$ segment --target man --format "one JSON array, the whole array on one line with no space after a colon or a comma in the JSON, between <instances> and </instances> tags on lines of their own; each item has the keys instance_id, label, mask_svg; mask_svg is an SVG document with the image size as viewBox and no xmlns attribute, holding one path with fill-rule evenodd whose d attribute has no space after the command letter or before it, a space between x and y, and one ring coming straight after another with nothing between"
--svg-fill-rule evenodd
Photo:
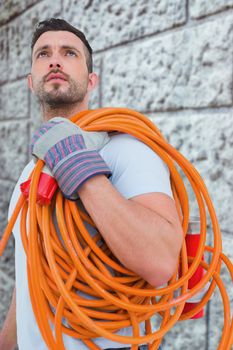
<instances>
[{"instance_id":1,"label":"man","mask_svg":"<svg viewBox=\"0 0 233 350\"><path fill-rule=\"evenodd\" d=\"M61 147L60 139L56 146L45 141L47 132L53 133L56 126L62 134L63 125L67 125L66 119L88 108L89 93L98 85L98 76L92 70L92 50L83 33L63 20L53 18L39 24L32 39L32 63L31 72L28 76L28 84L30 89L38 98L42 107L43 121L47 122L32 139L31 150L35 156L44 152L43 158L52 171L64 195L71 199L78 196L110 248L122 264L139 275L155 287L165 284L175 271L183 237L182 230L178 217L170 186L168 170L161 159L144 144L128 135L113 135L106 139L106 135L99 133L102 138L102 148L94 151L94 166L84 170L90 171L85 178L79 171L79 149L75 148L75 157L69 155L76 163L69 165L74 180L70 189L70 179L65 169L61 169L64 159L59 164L51 165L52 160L48 156L57 146ZM14 293L10 309L0 336L0 350L12 350L16 344L15 304L16 300L17 338L19 350L47 349L39 331L33 313L29 296L26 272L26 262L19 231L19 222L14 227L16 246L16 297ZM12 197L9 213L10 215L19 195L19 184L26 180L34 165L31 161L23 171ZM64 336L66 350L87 349L83 343L68 336ZM120 348L131 348L99 337L95 343L103 349ZM89 164L91 156L83 141L84 153ZM85 137L93 138L91 133L87 135L81 132L80 136L85 142ZM124 335L131 334L131 329L123 329ZM63 118L55 122L52 118L58 116ZM54 170L58 168L62 177ZM40 142L40 151L36 151Z\"/></svg>"}]
</instances>

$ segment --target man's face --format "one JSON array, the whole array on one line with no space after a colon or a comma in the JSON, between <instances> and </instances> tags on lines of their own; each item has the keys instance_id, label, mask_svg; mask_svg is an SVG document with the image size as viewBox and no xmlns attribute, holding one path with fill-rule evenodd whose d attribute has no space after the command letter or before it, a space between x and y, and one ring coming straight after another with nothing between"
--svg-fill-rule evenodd
<instances>
[{"instance_id":1,"label":"man's face","mask_svg":"<svg viewBox=\"0 0 233 350\"><path fill-rule=\"evenodd\" d=\"M31 89L38 97L42 104L46 104L50 106L54 106L58 107L63 105L82 102L86 95L89 87L89 76L86 61L83 42L74 34L67 31L48 31L41 35L35 44L32 54L32 63L31 74L29 77L29 85Z\"/></svg>"}]
</instances>

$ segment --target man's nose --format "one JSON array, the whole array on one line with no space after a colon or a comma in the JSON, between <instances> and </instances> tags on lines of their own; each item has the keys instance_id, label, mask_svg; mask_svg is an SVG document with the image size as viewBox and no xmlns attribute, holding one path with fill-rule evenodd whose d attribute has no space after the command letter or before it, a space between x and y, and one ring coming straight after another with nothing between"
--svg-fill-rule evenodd
<instances>
[{"instance_id":1,"label":"man's nose","mask_svg":"<svg viewBox=\"0 0 233 350\"><path fill-rule=\"evenodd\" d=\"M62 68L60 63L50 63L49 67L52 68L60 68L58 69Z\"/></svg>"},{"instance_id":2,"label":"man's nose","mask_svg":"<svg viewBox=\"0 0 233 350\"><path fill-rule=\"evenodd\" d=\"M50 59L49 66L50 69L55 68L62 69L62 61L60 55L57 53L53 53L55 54L51 55Z\"/></svg>"}]
</instances>

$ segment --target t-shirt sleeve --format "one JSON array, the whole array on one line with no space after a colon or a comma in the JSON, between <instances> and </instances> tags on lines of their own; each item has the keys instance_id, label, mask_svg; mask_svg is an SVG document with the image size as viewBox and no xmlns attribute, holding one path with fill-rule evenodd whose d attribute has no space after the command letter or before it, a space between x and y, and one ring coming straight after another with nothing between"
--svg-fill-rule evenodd
<instances>
[{"instance_id":1,"label":"t-shirt sleeve","mask_svg":"<svg viewBox=\"0 0 233 350\"><path fill-rule=\"evenodd\" d=\"M100 153L112 171L112 176L110 177L110 181L123 196L128 199L141 194L156 192L164 193L172 198L172 194L170 182L170 174L166 165L154 151L142 142L131 136L126 134L120 134L118 135L112 136L110 141L100 152Z\"/></svg>"}]
</instances>

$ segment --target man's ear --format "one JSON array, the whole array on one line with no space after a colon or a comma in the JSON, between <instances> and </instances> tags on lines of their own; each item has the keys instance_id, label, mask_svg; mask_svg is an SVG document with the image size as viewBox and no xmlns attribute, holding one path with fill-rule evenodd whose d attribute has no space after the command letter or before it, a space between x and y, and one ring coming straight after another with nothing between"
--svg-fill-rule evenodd
<instances>
[{"instance_id":1,"label":"man's ear","mask_svg":"<svg viewBox=\"0 0 233 350\"><path fill-rule=\"evenodd\" d=\"M32 80L32 76L30 72L27 76L27 81L29 89L34 93L33 84Z\"/></svg>"},{"instance_id":2,"label":"man's ear","mask_svg":"<svg viewBox=\"0 0 233 350\"><path fill-rule=\"evenodd\" d=\"M88 84L87 91L90 92L95 89L99 82L99 78L97 74L93 72L94 73L90 73L89 76L89 80Z\"/></svg>"}]
</instances>

